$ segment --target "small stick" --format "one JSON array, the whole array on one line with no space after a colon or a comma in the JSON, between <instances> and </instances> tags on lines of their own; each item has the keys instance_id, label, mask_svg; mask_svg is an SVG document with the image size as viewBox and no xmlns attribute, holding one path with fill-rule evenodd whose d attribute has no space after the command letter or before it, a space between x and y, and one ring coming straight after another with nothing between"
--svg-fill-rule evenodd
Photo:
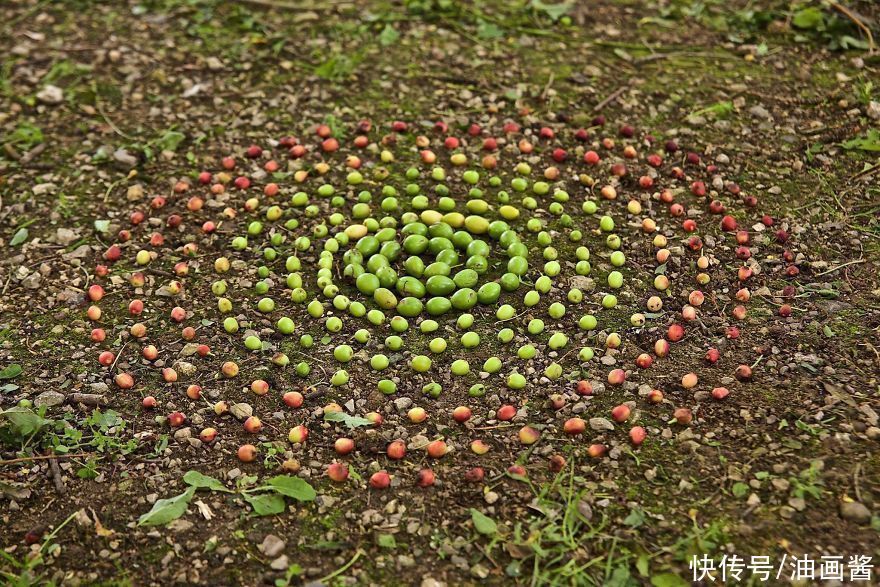
<instances>
[{"instance_id":1,"label":"small stick","mask_svg":"<svg viewBox=\"0 0 880 587\"><path fill-rule=\"evenodd\" d=\"M62 458L73 458L90 456L90 453L79 453L75 454L59 454L39 455L28 457L24 457L8 460L0 460L0 466L2 466L24 462Z\"/></svg>"},{"instance_id":2,"label":"small stick","mask_svg":"<svg viewBox=\"0 0 880 587\"><path fill-rule=\"evenodd\" d=\"M54 455L49 459L51 472L56 490L60 495L66 494L66 489L58 462Z\"/></svg>"},{"instance_id":3,"label":"small stick","mask_svg":"<svg viewBox=\"0 0 880 587\"><path fill-rule=\"evenodd\" d=\"M857 259L840 265L823 272L815 275L816 277L821 276L838 271L838 270L850 265L864 263L866 259Z\"/></svg>"},{"instance_id":4,"label":"small stick","mask_svg":"<svg viewBox=\"0 0 880 587\"><path fill-rule=\"evenodd\" d=\"M73 393L68 396L68 401L71 403L81 403L85 405L94 407L107 405L108 403L104 395L83 393Z\"/></svg>"},{"instance_id":5,"label":"small stick","mask_svg":"<svg viewBox=\"0 0 880 587\"><path fill-rule=\"evenodd\" d=\"M832 7L840 12L856 24L867 36L869 45L869 51L872 55L876 47L872 33L869 27L867 27L863 21L847 8L837 2L833 1L830 4Z\"/></svg>"},{"instance_id":6,"label":"small stick","mask_svg":"<svg viewBox=\"0 0 880 587\"><path fill-rule=\"evenodd\" d=\"M606 98L603 100L594 108L594 112L598 112L606 106L616 100L626 90L626 86L621 86Z\"/></svg>"}]
</instances>

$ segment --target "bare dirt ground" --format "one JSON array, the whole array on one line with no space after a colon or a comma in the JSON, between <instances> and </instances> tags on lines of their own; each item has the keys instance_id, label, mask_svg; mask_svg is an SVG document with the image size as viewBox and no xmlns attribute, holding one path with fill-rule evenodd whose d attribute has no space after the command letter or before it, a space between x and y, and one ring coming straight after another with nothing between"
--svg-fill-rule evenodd
<instances>
[{"instance_id":1,"label":"bare dirt ground","mask_svg":"<svg viewBox=\"0 0 880 587\"><path fill-rule=\"evenodd\" d=\"M878 7L874 2L668 1L526 2L332 2L173 0L110 3L7 1L0 5L0 420L0 574L12 585L323 584L679 585L692 583L691 557L769 556L787 585L795 558L823 556L870 557L874 583L880 552L879 372L880 368L880 74ZM403 278L410 222L430 227L430 257L448 247L453 274L488 260L476 286L507 279L510 242L523 244L529 264L518 288L438 316L418 314L375 325L349 304L375 311L382 304L356 286L352 270L388 275L366 260L384 257ZM379 255L352 236L369 218L392 233ZM326 473L334 461L349 477L337 484ZM388 457L394 439L408 447L403 459ZM473 411L465 424L452 419L458 405ZM566 435L566 423L580 418L587 429ZM439 221L422 209L462 212ZM256 459L242 462L241 445L254 446ZM339 438L354 440L353 453L340 454ZM478 347L466 348L465 331L480 335ZM508 236L482 223L508 221ZM443 354L428 345L441 336L449 343ZM259 431L242 426L251 414L262 422ZM434 359L429 371L415 368L422 355ZM239 367L235 378L221 375L228 361ZM485 240L485 256L466 244Z\"/></svg>"}]
</instances>

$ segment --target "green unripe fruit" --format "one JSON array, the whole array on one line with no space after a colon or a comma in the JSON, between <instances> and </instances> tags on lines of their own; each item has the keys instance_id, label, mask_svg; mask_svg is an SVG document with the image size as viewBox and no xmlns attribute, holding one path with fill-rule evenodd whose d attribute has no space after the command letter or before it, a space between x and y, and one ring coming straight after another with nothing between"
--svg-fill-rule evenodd
<instances>
[{"instance_id":1,"label":"green unripe fruit","mask_svg":"<svg viewBox=\"0 0 880 587\"><path fill-rule=\"evenodd\" d=\"M244 343L247 349L253 351L260 350L262 347L262 342L257 336L251 335L246 337Z\"/></svg>"},{"instance_id":2,"label":"green unripe fruit","mask_svg":"<svg viewBox=\"0 0 880 587\"><path fill-rule=\"evenodd\" d=\"M276 329L282 334L289 335L293 333L295 328L294 322L288 317L281 317L276 324Z\"/></svg>"}]
</instances>

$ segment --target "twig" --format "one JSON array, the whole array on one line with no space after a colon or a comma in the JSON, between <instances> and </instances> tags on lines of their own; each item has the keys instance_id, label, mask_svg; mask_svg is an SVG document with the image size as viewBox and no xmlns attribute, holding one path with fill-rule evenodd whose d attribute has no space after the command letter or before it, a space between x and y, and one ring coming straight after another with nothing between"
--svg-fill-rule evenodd
<instances>
[{"instance_id":1,"label":"twig","mask_svg":"<svg viewBox=\"0 0 880 587\"><path fill-rule=\"evenodd\" d=\"M857 259L852 261L851 261L832 268L826 271L816 274L815 273L815 277L823 276L827 274L835 272L845 267L850 265L863 263L867 260L863 259Z\"/></svg>"},{"instance_id":2,"label":"twig","mask_svg":"<svg viewBox=\"0 0 880 587\"><path fill-rule=\"evenodd\" d=\"M59 454L39 455L27 457L22 457L14 459L0 461L0 466L4 466L17 463L41 460L48 460L60 458L73 458L90 456L90 453L78 453L74 454Z\"/></svg>"},{"instance_id":3,"label":"twig","mask_svg":"<svg viewBox=\"0 0 880 587\"><path fill-rule=\"evenodd\" d=\"M622 95L625 90L626 90L626 86L621 86L613 92L607 97L598 104L594 109L594 113L599 111L609 104L613 102Z\"/></svg>"},{"instance_id":4,"label":"twig","mask_svg":"<svg viewBox=\"0 0 880 587\"><path fill-rule=\"evenodd\" d=\"M360 549L358 549L352 559L344 565L338 569L326 576L319 579L319 583L328 583L330 580L343 573L355 563L360 557L364 552Z\"/></svg>"},{"instance_id":5,"label":"twig","mask_svg":"<svg viewBox=\"0 0 880 587\"><path fill-rule=\"evenodd\" d=\"M871 30L865 24L859 17L847 8L837 2L833 1L830 4L832 8L836 9L856 24L856 26L862 30L866 35L868 39L868 43L869 53L873 54L876 48Z\"/></svg>"},{"instance_id":6,"label":"twig","mask_svg":"<svg viewBox=\"0 0 880 587\"><path fill-rule=\"evenodd\" d=\"M880 171L880 163L879 163L867 168L860 172L850 177L850 181L860 179L874 174L875 172Z\"/></svg>"},{"instance_id":7,"label":"twig","mask_svg":"<svg viewBox=\"0 0 880 587\"><path fill-rule=\"evenodd\" d=\"M66 494L66 489L58 462L54 455L49 459L51 472L56 490L60 495Z\"/></svg>"}]
</instances>

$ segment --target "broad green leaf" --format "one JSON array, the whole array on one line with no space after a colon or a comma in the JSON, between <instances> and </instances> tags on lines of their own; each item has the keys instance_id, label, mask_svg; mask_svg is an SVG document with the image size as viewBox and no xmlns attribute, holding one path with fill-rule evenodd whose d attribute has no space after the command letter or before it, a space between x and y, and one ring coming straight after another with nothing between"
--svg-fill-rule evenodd
<instances>
[{"instance_id":1,"label":"broad green leaf","mask_svg":"<svg viewBox=\"0 0 880 587\"><path fill-rule=\"evenodd\" d=\"M278 493L302 502L314 501L316 497L316 493L312 486L304 480L300 478L288 475L279 475L268 480L267 484Z\"/></svg>"},{"instance_id":2,"label":"broad green leaf","mask_svg":"<svg viewBox=\"0 0 880 587\"><path fill-rule=\"evenodd\" d=\"M28 437L39 431L42 427L50 423L50 421L42 417L29 408L17 406L0 412L0 416L3 416L10 424L10 428L15 435L23 437Z\"/></svg>"},{"instance_id":3,"label":"broad green leaf","mask_svg":"<svg viewBox=\"0 0 880 587\"><path fill-rule=\"evenodd\" d=\"M390 24L386 24L379 36L379 41L381 45L386 47L394 44L400 37L400 33Z\"/></svg>"},{"instance_id":4,"label":"broad green leaf","mask_svg":"<svg viewBox=\"0 0 880 587\"><path fill-rule=\"evenodd\" d=\"M155 144L163 150L172 151L176 151L181 142L186 138L184 134L176 131L167 131Z\"/></svg>"},{"instance_id":5,"label":"broad green leaf","mask_svg":"<svg viewBox=\"0 0 880 587\"><path fill-rule=\"evenodd\" d=\"M243 497L252 507L256 515L261 516L266 516L278 514L284 512L286 508L285 502L282 496L274 493L264 493L266 494L256 495L244 494Z\"/></svg>"},{"instance_id":6,"label":"broad green leaf","mask_svg":"<svg viewBox=\"0 0 880 587\"><path fill-rule=\"evenodd\" d=\"M531 6L537 10L544 12L551 20L556 21L570 12L574 3L570 0L565 2L557 3L547 3L541 0L531 0Z\"/></svg>"},{"instance_id":7,"label":"broad green leaf","mask_svg":"<svg viewBox=\"0 0 880 587\"><path fill-rule=\"evenodd\" d=\"M164 525L182 516L187 510L190 502L196 491L195 487L189 487L185 492L171 498L157 500L150 511L139 517L138 526L147 526Z\"/></svg>"},{"instance_id":8,"label":"broad green leaf","mask_svg":"<svg viewBox=\"0 0 880 587\"><path fill-rule=\"evenodd\" d=\"M20 364L13 363L8 366L2 370L0 370L0 379L11 379L16 377L20 375L23 370Z\"/></svg>"},{"instance_id":9,"label":"broad green leaf","mask_svg":"<svg viewBox=\"0 0 880 587\"><path fill-rule=\"evenodd\" d=\"M673 573L661 573L653 576L651 579L651 585L654 587L687 587L691 584Z\"/></svg>"},{"instance_id":10,"label":"broad green leaf","mask_svg":"<svg viewBox=\"0 0 880 587\"><path fill-rule=\"evenodd\" d=\"M625 563L616 567L609 577L606 580L604 584L609 587L624 587L630 584L631 574L629 568Z\"/></svg>"},{"instance_id":11,"label":"broad green leaf","mask_svg":"<svg viewBox=\"0 0 880 587\"><path fill-rule=\"evenodd\" d=\"M880 131L871 128L864 137L857 137L844 142L840 145L845 149L850 150L877 151L880 151Z\"/></svg>"},{"instance_id":12,"label":"broad green leaf","mask_svg":"<svg viewBox=\"0 0 880 587\"><path fill-rule=\"evenodd\" d=\"M494 536L497 532L497 525L495 521L479 511L471 507L471 516L474 526L478 533L490 536Z\"/></svg>"},{"instance_id":13,"label":"broad green leaf","mask_svg":"<svg viewBox=\"0 0 880 587\"><path fill-rule=\"evenodd\" d=\"M371 426L372 422L364 418L350 415L343 412L331 412L325 413L324 417L325 421L336 422L343 422L350 430L359 427Z\"/></svg>"},{"instance_id":14,"label":"broad green leaf","mask_svg":"<svg viewBox=\"0 0 880 587\"><path fill-rule=\"evenodd\" d=\"M748 494L749 490L749 486L746 483L738 482L732 486L732 492L735 497L741 498Z\"/></svg>"},{"instance_id":15,"label":"broad green leaf","mask_svg":"<svg viewBox=\"0 0 880 587\"><path fill-rule=\"evenodd\" d=\"M106 233L109 229L110 221L105 219L103 220L94 220L94 226L95 230L100 233Z\"/></svg>"},{"instance_id":16,"label":"broad green leaf","mask_svg":"<svg viewBox=\"0 0 880 587\"><path fill-rule=\"evenodd\" d=\"M194 470L190 470L183 477L184 482L193 487L198 489L205 488L215 491L227 492L231 492L231 490L225 487L222 482L212 477L203 474Z\"/></svg>"},{"instance_id":17,"label":"broad green leaf","mask_svg":"<svg viewBox=\"0 0 880 587\"><path fill-rule=\"evenodd\" d=\"M26 241L29 235L29 232L27 228L20 228L14 235L10 241L10 246L17 246L21 244Z\"/></svg>"},{"instance_id":18,"label":"broad green leaf","mask_svg":"<svg viewBox=\"0 0 880 587\"><path fill-rule=\"evenodd\" d=\"M632 510L624 520L623 523L628 526L635 528L637 528L643 525L646 518L643 510L637 507Z\"/></svg>"},{"instance_id":19,"label":"broad green leaf","mask_svg":"<svg viewBox=\"0 0 880 587\"><path fill-rule=\"evenodd\" d=\"M803 29L817 29L823 24L824 16L822 10L817 7L808 7L796 12L792 19L793 26Z\"/></svg>"},{"instance_id":20,"label":"broad green leaf","mask_svg":"<svg viewBox=\"0 0 880 587\"><path fill-rule=\"evenodd\" d=\"M377 538L377 543L380 547L390 549L394 549L397 545L394 535L390 534L379 534Z\"/></svg>"}]
</instances>

